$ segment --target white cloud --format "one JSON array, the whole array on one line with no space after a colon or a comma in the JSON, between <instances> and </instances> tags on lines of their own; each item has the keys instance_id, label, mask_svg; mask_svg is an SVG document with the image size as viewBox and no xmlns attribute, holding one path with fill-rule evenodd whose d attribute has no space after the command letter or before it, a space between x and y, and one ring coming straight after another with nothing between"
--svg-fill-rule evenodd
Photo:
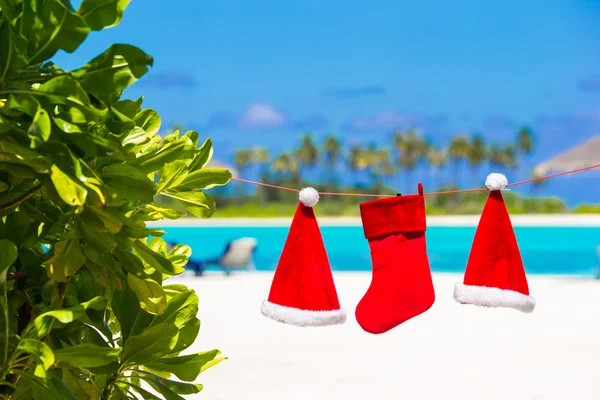
<instances>
[{"instance_id":1,"label":"white cloud","mask_svg":"<svg viewBox=\"0 0 600 400\"><path fill-rule=\"evenodd\" d=\"M274 106L264 103L253 103L247 108L239 119L238 125L243 128L270 128L283 126L287 123L287 119L285 115Z\"/></svg>"},{"instance_id":2,"label":"white cloud","mask_svg":"<svg viewBox=\"0 0 600 400\"><path fill-rule=\"evenodd\" d=\"M447 121L447 117L444 115L429 116L418 114L406 114L391 110L383 110L371 117L356 117L349 120L344 124L343 128L348 131L384 131L396 129L402 129L426 127L443 125Z\"/></svg>"}]
</instances>

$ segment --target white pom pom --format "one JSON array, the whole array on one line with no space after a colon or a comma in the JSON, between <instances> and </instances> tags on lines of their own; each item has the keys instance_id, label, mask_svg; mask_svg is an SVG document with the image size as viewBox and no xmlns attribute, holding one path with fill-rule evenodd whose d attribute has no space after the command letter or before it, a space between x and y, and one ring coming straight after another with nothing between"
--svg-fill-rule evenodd
<instances>
[{"instance_id":1,"label":"white pom pom","mask_svg":"<svg viewBox=\"0 0 600 400\"><path fill-rule=\"evenodd\" d=\"M319 200L319 195L317 191L313 188L312 187L308 187L300 190L299 195L299 199L302 203L304 205L308 207L314 207L317 203Z\"/></svg>"},{"instance_id":2,"label":"white pom pom","mask_svg":"<svg viewBox=\"0 0 600 400\"><path fill-rule=\"evenodd\" d=\"M502 174L498 173L492 173L487 176L485 184L486 186L489 190L501 190L505 188L507 186L508 182L506 176Z\"/></svg>"}]
</instances>

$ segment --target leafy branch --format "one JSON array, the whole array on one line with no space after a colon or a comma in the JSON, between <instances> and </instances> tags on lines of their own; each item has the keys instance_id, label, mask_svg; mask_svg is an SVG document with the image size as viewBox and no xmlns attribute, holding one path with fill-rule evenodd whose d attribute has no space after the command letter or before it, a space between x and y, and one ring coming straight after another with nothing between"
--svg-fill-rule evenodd
<instances>
[{"instance_id":1,"label":"leafy branch","mask_svg":"<svg viewBox=\"0 0 600 400\"><path fill-rule=\"evenodd\" d=\"M142 107L142 100L121 99L122 92L146 74L154 59L135 46L117 43L75 71L64 71L50 61L57 51L74 52L90 33L119 23L130 0L83 0L76 11L67 0L47 0L43 2L0 2L0 217L0 397L44 399L121 399L134 397L176 399L199 392L203 386L194 382L201 373L225 359L218 350L182 355L198 338L200 326L197 293L182 285L168 285L167 280L182 273L192 252L190 246L178 245L169 250L160 230L148 228L146 222L183 217L187 213L155 205L156 196L170 196L188 213L209 219L217 209L214 199L204 190L227 184L231 177L229 170L206 168L213 151L210 138L201 141L196 131L158 136L162 120L154 110Z\"/></svg>"}]
</instances>

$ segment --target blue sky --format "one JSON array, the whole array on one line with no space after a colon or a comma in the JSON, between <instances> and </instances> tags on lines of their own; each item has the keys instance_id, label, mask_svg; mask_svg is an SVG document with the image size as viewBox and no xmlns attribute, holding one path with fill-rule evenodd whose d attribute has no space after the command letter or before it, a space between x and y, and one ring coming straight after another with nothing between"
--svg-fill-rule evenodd
<instances>
[{"instance_id":1,"label":"blue sky","mask_svg":"<svg viewBox=\"0 0 600 400\"><path fill-rule=\"evenodd\" d=\"M536 137L536 151L526 162L529 166L600 132L600 1L564 0L548 1L473 1L433 2L330 0L274 1L132 0L121 25L109 30L92 34L76 54L59 54L54 61L66 68L75 68L117 41L137 45L156 59L152 71L125 94L130 97L145 96L145 106L159 111L167 128L175 122L214 138L216 156L229 160L237 147L259 145L278 151L292 147L307 129L319 137L332 132L347 142L387 141L393 129L413 127L441 144L457 132L480 133L490 140L502 143L512 141L520 124L530 124ZM568 197L574 184L590 180L584 177L550 184L544 191ZM577 200L599 201L599 192L592 198L577 196Z\"/></svg>"}]
</instances>

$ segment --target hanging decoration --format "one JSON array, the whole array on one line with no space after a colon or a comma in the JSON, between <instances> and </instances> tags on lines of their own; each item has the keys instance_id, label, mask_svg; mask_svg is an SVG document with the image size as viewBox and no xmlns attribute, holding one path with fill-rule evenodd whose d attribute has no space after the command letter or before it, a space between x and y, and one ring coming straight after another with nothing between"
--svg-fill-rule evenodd
<instances>
[{"instance_id":1,"label":"hanging decoration","mask_svg":"<svg viewBox=\"0 0 600 400\"><path fill-rule=\"evenodd\" d=\"M425 203L422 184L418 183L418 194L373 200L360 204L360 211L365 238L368 240L371 254L372 266L372 280L369 288L358 304L355 314L358 323L365 331L374 334L381 334L426 311L434 304L435 296L427 253L425 236L426 226Z\"/></svg>"},{"instance_id":2,"label":"hanging decoration","mask_svg":"<svg viewBox=\"0 0 600 400\"><path fill-rule=\"evenodd\" d=\"M477 228L468 261L463 282L455 284L454 298L458 303L490 307L509 307L528 313L534 310L536 302L534 298L530 296L525 272L518 245L504 200L501 192L508 184L506 176L494 173L487 176L486 185L490 191Z\"/></svg>"},{"instance_id":3,"label":"hanging decoration","mask_svg":"<svg viewBox=\"0 0 600 400\"><path fill-rule=\"evenodd\" d=\"M263 315L279 322L303 327L342 324L346 321L346 311L340 307L328 258L313 208L319 200L319 195L314 188L304 188L299 193L299 201L272 283L268 299L263 301L261 310Z\"/></svg>"},{"instance_id":4,"label":"hanging decoration","mask_svg":"<svg viewBox=\"0 0 600 400\"><path fill-rule=\"evenodd\" d=\"M365 332L376 334L384 333L430 309L436 300L427 253L425 232L426 228L425 195L489 191L475 235L469 256L463 282L455 284L453 298L459 303L487 307L511 308L529 313L535 309L536 300L530 296L526 275L515 234L501 191L509 187L597 168L599 164L591 166L510 184L505 176L497 173L488 174L485 188L439 192L423 192L422 184L418 183L418 194L398 196L351 193L319 193L312 187L299 190L236 178L232 180L299 193L299 201L272 283L268 299L263 301L261 311L265 316L282 323L305 327L343 324L346 320L346 311L340 306L327 254L313 208L318 203L319 195L375 197L380 198L359 204L364 235L369 244L372 261L372 273L371 284L355 310L356 320Z\"/></svg>"}]
</instances>

